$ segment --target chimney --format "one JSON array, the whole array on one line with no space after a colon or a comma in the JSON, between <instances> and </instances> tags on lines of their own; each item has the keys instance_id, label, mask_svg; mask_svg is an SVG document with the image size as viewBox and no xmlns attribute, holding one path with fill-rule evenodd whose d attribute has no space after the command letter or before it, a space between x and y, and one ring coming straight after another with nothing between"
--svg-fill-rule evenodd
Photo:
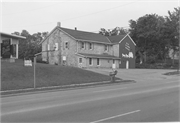
<instances>
[{"instance_id":1,"label":"chimney","mask_svg":"<svg viewBox=\"0 0 180 123\"><path fill-rule=\"evenodd\" d=\"M57 22L57 26L60 27L61 27L61 23L59 22Z\"/></svg>"},{"instance_id":2,"label":"chimney","mask_svg":"<svg viewBox=\"0 0 180 123\"><path fill-rule=\"evenodd\" d=\"M77 30L77 27L75 27L75 30Z\"/></svg>"}]
</instances>

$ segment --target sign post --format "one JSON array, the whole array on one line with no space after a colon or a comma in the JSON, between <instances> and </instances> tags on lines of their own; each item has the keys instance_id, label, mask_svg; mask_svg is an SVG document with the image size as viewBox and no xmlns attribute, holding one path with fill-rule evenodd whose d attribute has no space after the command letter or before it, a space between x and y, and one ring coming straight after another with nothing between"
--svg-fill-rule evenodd
<instances>
[{"instance_id":1,"label":"sign post","mask_svg":"<svg viewBox=\"0 0 180 123\"><path fill-rule=\"evenodd\" d=\"M36 56L34 56L34 90L36 87Z\"/></svg>"},{"instance_id":2,"label":"sign post","mask_svg":"<svg viewBox=\"0 0 180 123\"><path fill-rule=\"evenodd\" d=\"M54 50L51 50L43 51L34 55L34 90L36 87L36 60L37 56L42 54L44 52L50 52L51 51L52 52L56 50L57 50L55 44L54 46Z\"/></svg>"}]
</instances>

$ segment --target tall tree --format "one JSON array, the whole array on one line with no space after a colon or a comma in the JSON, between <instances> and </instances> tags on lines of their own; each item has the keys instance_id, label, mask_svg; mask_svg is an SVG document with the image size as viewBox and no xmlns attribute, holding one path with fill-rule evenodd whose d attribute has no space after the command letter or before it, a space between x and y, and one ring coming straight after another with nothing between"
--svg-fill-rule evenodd
<instances>
[{"instance_id":1,"label":"tall tree","mask_svg":"<svg viewBox=\"0 0 180 123\"><path fill-rule=\"evenodd\" d=\"M163 43L162 37L163 35L161 34L162 26L163 25L165 20L164 19L162 16L159 16L155 14L146 14L146 15L139 18L138 19L137 21L131 20L129 21L130 25L130 30L129 28L130 34L131 36L136 43L138 48L137 53L138 51L139 56L144 56L140 58L143 59L144 62L146 62L148 58L148 62L156 62L154 61L160 57L163 58L162 55L162 48L163 50L165 46L160 45L165 43L164 41Z\"/></svg>"},{"instance_id":2,"label":"tall tree","mask_svg":"<svg viewBox=\"0 0 180 123\"><path fill-rule=\"evenodd\" d=\"M169 42L170 49L174 50L173 51L173 65L174 63L174 56L179 50L179 38L180 32L179 33L180 28L179 30L180 19L179 21L180 17L180 7L176 8L175 7L173 12L169 11L168 12L168 16L166 16L165 30L164 33L166 37L166 40L170 41Z\"/></svg>"},{"instance_id":3,"label":"tall tree","mask_svg":"<svg viewBox=\"0 0 180 123\"><path fill-rule=\"evenodd\" d=\"M20 40L19 47L19 58L27 58L31 57L35 54L39 52L41 52L41 45L38 45L38 43L44 39L48 34L48 32L38 32L31 35L30 33L29 35L29 32L25 30L21 30L23 31L21 33L17 32L12 33L14 34L19 35L26 37L26 39L24 40Z\"/></svg>"}]
</instances>

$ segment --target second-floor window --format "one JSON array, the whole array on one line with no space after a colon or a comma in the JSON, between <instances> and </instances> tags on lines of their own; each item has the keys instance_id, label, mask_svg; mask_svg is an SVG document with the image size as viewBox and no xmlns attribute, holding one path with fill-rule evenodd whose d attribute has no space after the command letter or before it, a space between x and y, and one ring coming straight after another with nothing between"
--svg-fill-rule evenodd
<instances>
[{"instance_id":1,"label":"second-floor window","mask_svg":"<svg viewBox=\"0 0 180 123\"><path fill-rule=\"evenodd\" d=\"M68 49L69 49L69 43L67 42L65 42L65 48Z\"/></svg>"},{"instance_id":2,"label":"second-floor window","mask_svg":"<svg viewBox=\"0 0 180 123\"><path fill-rule=\"evenodd\" d=\"M108 51L108 45L104 45L104 51Z\"/></svg>"},{"instance_id":3,"label":"second-floor window","mask_svg":"<svg viewBox=\"0 0 180 123\"><path fill-rule=\"evenodd\" d=\"M81 42L81 47L80 45L81 49L85 49L85 43L83 42Z\"/></svg>"},{"instance_id":4,"label":"second-floor window","mask_svg":"<svg viewBox=\"0 0 180 123\"><path fill-rule=\"evenodd\" d=\"M91 43L89 43L89 49L92 50L93 48L93 44Z\"/></svg>"}]
</instances>

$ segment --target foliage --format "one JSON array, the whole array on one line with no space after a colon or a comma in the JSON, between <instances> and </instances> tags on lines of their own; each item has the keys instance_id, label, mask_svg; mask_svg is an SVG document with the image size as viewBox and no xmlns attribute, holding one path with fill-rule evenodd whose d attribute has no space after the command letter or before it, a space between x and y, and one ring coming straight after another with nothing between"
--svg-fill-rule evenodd
<instances>
[{"instance_id":1,"label":"foliage","mask_svg":"<svg viewBox=\"0 0 180 123\"><path fill-rule=\"evenodd\" d=\"M101 34L107 36L113 36L117 35L126 34L128 33L128 30L124 29L125 28L116 27L115 28L111 30L109 29L107 30L103 28L100 29L99 34Z\"/></svg>"},{"instance_id":2,"label":"foliage","mask_svg":"<svg viewBox=\"0 0 180 123\"><path fill-rule=\"evenodd\" d=\"M25 30L21 30L23 31L21 33L17 32L12 33L18 35L20 35L26 37L26 39L24 40L20 40L19 45L19 58L22 59L24 58L27 59L31 58L35 54L39 52L41 52L41 45L39 45L37 44L41 41L47 36L48 32L41 32L43 33L38 32L31 35L30 33L29 35L29 32Z\"/></svg>"},{"instance_id":3,"label":"foliage","mask_svg":"<svg viewBox=\"0 0 180 123\"><path fill-rule=\"evenodd\" d=\"M170 49L173 49L174 53L178 51L179 51L179 22L180 8L175 8L173 12L168 11L169 16L164 17L156 14L146 14L146 15L139 18L135 21L136 20L131 20L129 21L130 25L130 35L137 45L136 50L136 58L141 59L145 62L150 63L154 63L158 60L160 60L165 61L167 57L168 59L168 54ZM136 61L140 61L142 60L138 60Z\"/></svg>"}]
</instances>

